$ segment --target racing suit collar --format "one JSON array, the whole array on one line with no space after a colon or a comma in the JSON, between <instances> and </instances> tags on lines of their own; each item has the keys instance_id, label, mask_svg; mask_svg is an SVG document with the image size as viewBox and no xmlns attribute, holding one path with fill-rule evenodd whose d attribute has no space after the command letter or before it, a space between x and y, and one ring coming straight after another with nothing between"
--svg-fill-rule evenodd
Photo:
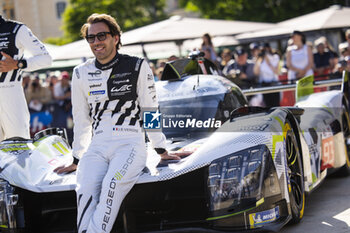
<instances>
[{"instance_id":1,"label":"racing suit collar","mask_svg":"<svg viewBox=\"0 0 350 233\"><path fill-rule=\"evenodd\" d=\"M4 18L0 15L0 24L4 22L5 22Z\"/></svg>"},{"instance_id":2,"label":"racing suit collar","mask_svg":"<svg viewBox=\"0 0 350 233\"><path fill-rule=\"evenodd\" d=\"M99 63L97 59L95 57L95 65L98 69L105 70L112 68L115 64L117 64L119 60L120 55L117 51L117 53L114 58L110 61L108 63L104 64Z\"/></svg>"}]
</instances>

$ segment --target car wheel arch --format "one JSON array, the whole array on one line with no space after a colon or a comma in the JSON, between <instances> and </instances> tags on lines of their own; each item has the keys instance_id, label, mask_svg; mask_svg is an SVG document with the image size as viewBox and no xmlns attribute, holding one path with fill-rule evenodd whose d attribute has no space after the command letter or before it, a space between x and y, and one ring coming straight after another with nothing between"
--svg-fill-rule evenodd
<instances>
[{"instance_id":1,"label":"car wheel arch","mask_svg":"<svg viewBox=\"0 0 350 233\"><path fill-rule=\"evenodd\" d=\"M300 133L301 129L300 130L299 124L294 116L290 113L288 113L286 117L286 121L287 119L291 125L291 126L293 130L294 133L295 131L295 135L300 153L302 153L301 141L300 137ZM301 160L302 164L302 168L303 166L303 160ZM301 156L303 155L301 154L300 154Z\"/></svg>"}]
</instances>

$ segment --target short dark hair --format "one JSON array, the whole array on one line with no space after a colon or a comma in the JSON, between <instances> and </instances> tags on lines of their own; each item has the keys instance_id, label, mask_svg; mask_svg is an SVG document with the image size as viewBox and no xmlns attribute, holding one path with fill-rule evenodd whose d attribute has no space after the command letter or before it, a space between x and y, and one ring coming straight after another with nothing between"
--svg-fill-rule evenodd
<instances>
[{"instance_id":1,"label":"short dark hair","mask_svg":"<svg viewBox=\"0 0 350 233\"><path fill-rule=\"evenodd\" d=\"M300 31L296 30L294 30L291 36L296 35L302 36L301 37L302 43L305 44L306 42L306 38L305 34Z\"/></svg>"},{"instance_id":2,"label":"short dark hair","mask_svg":"<svg viewBox=\"0 0 350 233\"><path fill-rule=\"evenodd\" d=\"M84 38L86 37L88 33L88 29L90 25L101 22L105 23L108 27L110 31L112 36L118 35L119 36L119 40L116 46L118 50L121 46L121 41L120 37L122 32L119 25L115 19L111 16L107 14L100 14L94 13L87 18L87 22L82 26L80 32L81 32L81 36Z\"/></svg>"}]
</instances>

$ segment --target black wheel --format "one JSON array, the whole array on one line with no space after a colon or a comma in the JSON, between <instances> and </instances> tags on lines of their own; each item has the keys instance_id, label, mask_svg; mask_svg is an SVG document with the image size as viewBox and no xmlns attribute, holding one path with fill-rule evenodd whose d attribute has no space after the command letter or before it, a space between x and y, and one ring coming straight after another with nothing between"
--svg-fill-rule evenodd
<instances>
[{"instance_id":1,"label":"black wheel","mask_svg":"<svg viewBox=\"0 0 350 233\"><path fill-rule=\"evenodd\" d=\"M304 214L305 203L304 180L303 173L302 160L296 138L293 130L288 121L285 125L285 130L286 156L288 168L288 175L290 179L290 183L288 186L289 195L290 199L290 204L292 215L292 220L289 222L293 224L297 223L301 220Z\"/></svg>"},{"instance_id":2,"label":"black wheel","mask_svg":"<svg viewBox=\"0 0 350 233\"><path fill-rule=\"evenodd\" d=\"M344 166L340 168L340 169L337 173L337 175L342 176L346 176L350 175L350 133L350 121L348 111L347 112L345 108L342 117L342 129L344 137L345 154L346 162Z\"/></svg>"}]
</instances>

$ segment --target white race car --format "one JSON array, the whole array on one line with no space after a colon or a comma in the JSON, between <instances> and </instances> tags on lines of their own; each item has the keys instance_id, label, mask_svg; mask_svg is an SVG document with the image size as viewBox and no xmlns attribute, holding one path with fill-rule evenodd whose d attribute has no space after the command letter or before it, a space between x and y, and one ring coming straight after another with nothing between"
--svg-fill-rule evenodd
<instances>
[{"instance_id":1,"label":"white race car","mask_svg":"<svg viewBox=\"0 0 350 233\"><path fill-rule=\"evenodd\" d=\"M188 59L182 59L166 64L163 75L164 79L156 83L161 117L153 124L144 124L145 130L163 130L168 140L168 150L176 152L183 157L178 161L162 161L156 153L150 150L146 166L137 183L124 200L114 227L113 232L225 232L248 230L271 230L276 231L289 222L299 222L303 216L305 204L305 193L311 192L329 173L335 171L349 175L350 167L347 142L350 134L346 88L348 83L344 75L343 90L312 94L312 80L302 81L297 95L299 100L295 107L283 107L271 108L249 107L245 96L237 86L217 73L213 64L201 58L192 57ZM59 165L72 163L71 149L60 129L49 129L37 134L34 139L28 140L17 138L8 139L0 143L0 176L2 180L0 190L0 227L16 229L35 229L44 232L74 232L76 208L75 203L75 174L57 175L52 170Z\"/></svg>"}]
</instances>

